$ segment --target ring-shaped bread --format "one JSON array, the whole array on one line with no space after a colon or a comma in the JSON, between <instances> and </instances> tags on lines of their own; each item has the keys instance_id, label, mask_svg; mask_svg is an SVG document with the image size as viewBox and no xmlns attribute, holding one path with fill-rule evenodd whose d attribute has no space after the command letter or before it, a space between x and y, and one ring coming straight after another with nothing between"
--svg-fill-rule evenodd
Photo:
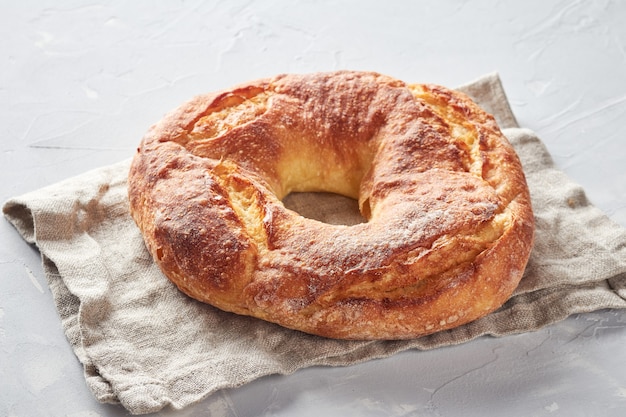
<instances>
[{"instance_id":1,"label":"ring-shaped bread","mask_svg":"<svg viewBox=\"0 0 626 417\"><path fill-rule=\"evenodd\" d=\"M146 134L133 161L129 177L130 211L144 237L147 248L165 275L187 295L223 310L251 316L316 335L347 339L402 339L413 338L468 323L502 306L520 281L532 247L534 226L529 193L519 158L492 118L463 94L436 85L412 85L375 73L343 71L302 75L283 75L244 84L226 91L199 96L169 114ZM306 218L284 207L281 200L291 192L327 191L355 198L367 222L349 226L328 224Z\"/></svg>"}]
</instances>

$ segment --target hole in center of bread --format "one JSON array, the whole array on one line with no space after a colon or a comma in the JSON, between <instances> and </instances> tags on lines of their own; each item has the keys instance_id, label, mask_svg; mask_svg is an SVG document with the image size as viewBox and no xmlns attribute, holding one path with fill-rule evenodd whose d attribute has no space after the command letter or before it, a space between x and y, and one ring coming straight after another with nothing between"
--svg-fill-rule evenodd
<instances>
[{"instance_id":1,"label":"hole in center of bread","mask_svg":"<svg viewBox=\"0 0 626 417\"><path fill-rule=\"evenodd\" d=\"M357 200L338 194L326 192L292 192L283 199L283 203L287 208L296 212L306 218L317 220L328 224L349 226L367 222L359 211Z\"/></svg>"}]
</instances>

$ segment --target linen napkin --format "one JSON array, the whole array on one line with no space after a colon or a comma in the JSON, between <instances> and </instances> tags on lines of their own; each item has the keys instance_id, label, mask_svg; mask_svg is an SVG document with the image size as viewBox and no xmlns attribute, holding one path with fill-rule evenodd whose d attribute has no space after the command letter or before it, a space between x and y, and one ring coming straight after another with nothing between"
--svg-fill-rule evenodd
<instances>
[{"instance_id":1,"label":"linen napkin","mask_svg":"<svg viewBox=\"0 0 626 417\"><path fill-rule=\"evenodd\" d=\"M584 190L556 168L542 142L531 130L518 128L497 74L491 74L460 88L495 116L522 160L531 192L536 220L536 243L520 286L504 306L488 316L458 328L409 341L337 341L304 334L251 318L233 315L195 301L180 293L161 273L146 250L140 232L129 216L126 183L130 160L122 161L11 199L3 207L4 214L26 241L37 246L42 256L44 270L68 339L82 364L87 384L98 401L120 403L133 414L154 412L168 405L178 409L201 400L217 390L241 385L268 374L289 374L301 368L316 365L343 366L390 355L408 349L428 349L465 342L483 335L501 336L535 330L559 321L572 314L608 308L626 308L626 230L613 222L587 200ZM362 221L352 201L327 195L291 195L284 203L303 214L331 223L353 223Z\"/></svg>"}]
</instances>

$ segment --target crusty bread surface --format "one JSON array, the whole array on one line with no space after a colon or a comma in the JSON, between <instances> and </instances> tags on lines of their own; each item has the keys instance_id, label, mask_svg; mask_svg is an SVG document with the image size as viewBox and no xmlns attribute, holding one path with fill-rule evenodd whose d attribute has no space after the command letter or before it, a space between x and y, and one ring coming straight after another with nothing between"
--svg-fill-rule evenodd
<instances>
[{"instance_id":1,"label":"crusty bread surface","mask_svg":"<svg viewBox=\"0 0 626 417\"><path fill-rule=\"evenodd\" d=\"M462 93L435 85L406 83L377 73L341 71L326 73L282 75L243 84L224 91L198 96L164 117L144 135L131 167L128 183L131 215L141 230L146 246L163 273L187 295L226 311L251 316L311 334L340 339L408 339L452 328L475 320L499 308L512 294L523 274L532 247L534 224L529 193L519 159L493 118ZM292 192L322 192L338 193L355 199L366 222L353 225L333 225L306 218L286 208L281 200Z\"/></svg>"}]
</instances>

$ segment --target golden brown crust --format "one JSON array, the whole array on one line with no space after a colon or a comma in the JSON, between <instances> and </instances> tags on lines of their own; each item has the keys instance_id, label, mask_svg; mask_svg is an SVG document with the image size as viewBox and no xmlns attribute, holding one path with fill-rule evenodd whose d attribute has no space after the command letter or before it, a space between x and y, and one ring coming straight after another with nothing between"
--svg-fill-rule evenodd
<instances>
[{"instance_id":1,"label":"golden brown crust","mask_svg":"<svg viewBox=\"0 0 626 417\"><path fill-rule=\"evenodd\" d=\"M238 86L230 90L198 97L166 116L144 136L129 175L130 212L143 233L146 245L163 272L187 295L227 311L253 316L312 334L343 339L403 339L416 337L468 323L500 307L514 290L522 276L532 246L534 226L529 194L518 157L491 117L464 95L435 85L412 85L375 73L344 71L303 75L283 75ZM331 225L308 219L284 207L280 200L293 191L327 191L356 198L367 222L351 226Z\"/></svg>"}]
</instances>

